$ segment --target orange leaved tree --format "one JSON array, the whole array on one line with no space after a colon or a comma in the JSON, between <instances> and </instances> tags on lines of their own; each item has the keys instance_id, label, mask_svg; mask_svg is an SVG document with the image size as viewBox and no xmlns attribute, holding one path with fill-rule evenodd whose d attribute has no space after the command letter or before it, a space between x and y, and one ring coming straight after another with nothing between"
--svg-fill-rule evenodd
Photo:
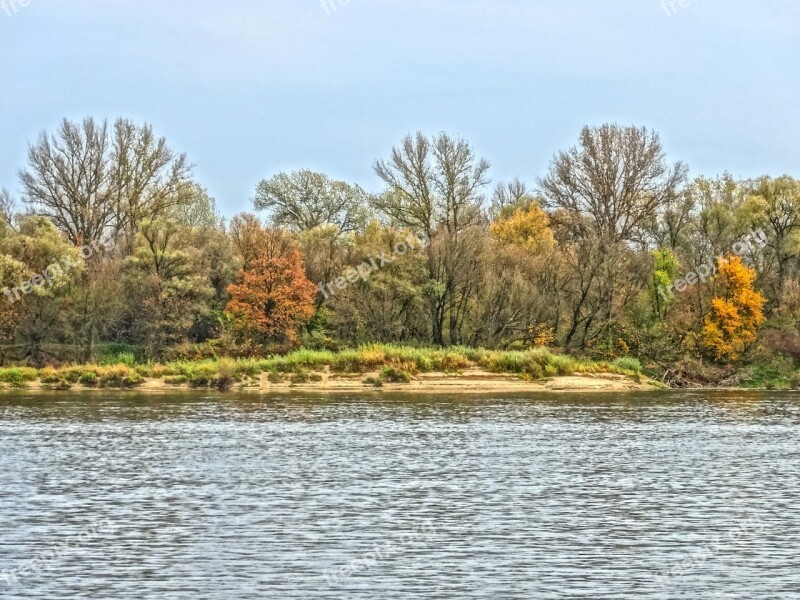
<instances>
[{"instance_id":1,"label":"orange leaved tree","mask_svg":"<svg viewBox=\"0 0 800 600\"><path fill-rule=\"evenodd\" d=\"M239 283L231 284L228 289L231 299L226 308L226 313L235 331L249 342L263 343L270 342L297 342L298 329L308 322L314 313L314 301L317 289L305 276L302 260L299 251L293 250L285 256L270 256L264 253L248 263L248 268L239 273Z\"/></svg>"},{"instance_id":2,"label":"orange leaved tree","mask_svg":"<svg viewBox=\"0 0 800 600\"><path fill-rule=\"evenodd\" d=\"M718 273L714 281L716 289L715 294L710 303L710 309L704 319L700 339L702 349L716 360L735 360L742 354L746 347L756 340L758 328L765 320L763 310L766 300L754 287L756 275L754 271L743 263L739 256L721 258L718 262Z\"/></svg>"}]
</instances>

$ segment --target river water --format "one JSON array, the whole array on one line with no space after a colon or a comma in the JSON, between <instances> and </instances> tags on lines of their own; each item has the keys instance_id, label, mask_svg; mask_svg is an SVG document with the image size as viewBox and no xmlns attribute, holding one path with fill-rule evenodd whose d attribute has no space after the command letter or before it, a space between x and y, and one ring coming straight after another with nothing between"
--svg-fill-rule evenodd
<instances>
[{"instance_id":1,"label":"river water","mask_svg":"<svg viewBox=\"0 0 800 600\"><path fill-rule=\"evenodd\" d=\"M265 398L233 394L149 396L117 393L0 396L0 598L182 599L341 598L374 599L397 598L800 598L800 397L796 394L728 392L658 392L626 395L531 395L456 397L414 395L288 396Z\"/></svg>"}]
</instances>

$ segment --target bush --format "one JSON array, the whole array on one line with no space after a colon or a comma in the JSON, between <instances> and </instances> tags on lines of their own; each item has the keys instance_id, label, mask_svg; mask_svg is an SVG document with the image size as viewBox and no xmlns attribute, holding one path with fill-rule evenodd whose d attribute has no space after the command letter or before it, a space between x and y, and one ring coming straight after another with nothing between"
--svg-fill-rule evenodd
<instances>
[{"instance_id":1,"label":"bush","mask_svg":"<svg viewBox=\"0 0 800 600\"><path fill-rule=\"evenodd\" d=\"M191 384L195 387L209 387L215 385L217 380L217 372L215 364L203 363L189 368L188 374L187 375Z\"/></svg>"},{"instance_id":2,"label":"bush","mask_svg":"<svg viewBox=\"0 0 800 600\"><path fill-rule=\"evenodd\" d=\"M108 367L101 370L97 373L101 387L110 388L131 388L136 387L142 384L144 380L142 376L136 371L127 367L126 365L122 364L111 367Z\"/></svg>"},{"instance_id":3,"label":"bush","mask_svg":"<svg viewBox=\"0 0 800 600\"><path fill-rule=\"evenodd\" d=\"M216 386L221 390L229 390L237 379L237 364L233 360L224 358L219 360L216 364L216 373L217 377L216 382Z\"/></svg>"},{"instance_id":4,"label":"bush","mask_svg":"<svg viewBox=\"0 0 800 600\"><path fill-rule=\"evenodd\" d=\"M745 368L743 372L742 381L743 387L761 389L789 389L794 386L796 374L792 359L777 357L770 360L766 360L757 362Z\"/></svg>"},{"instance_id":5,"label":"bush","mask_svg":"<svg viewBox=\"0 0 800 600\"><path fill-rule=\"evenodd\" d=\"M310 380L309 372L303 371L301 372L295 373L291 375L290 380L291 384L295 385L308 383Z\"/></svg>"},{"instance_id":6,"label":"bush","mask_svg":"<svg viewBox=\"0 0 800 600\"><path fill-rule=\"evenodd\" d=\"M164 383L167 385L173 385L175 386L182 385L188 382L188 377L181 375L175 376L164 376Z\"/></svg>"},{"instance_id":7,"label":"bush","mask_svg":"<svg viewBox=\"0 0 800 600\"><path fill-rule=\"evenodd\" d=\"M14 368L0 369L0 382L7 383L17 386L23 386L26 382L35 381L38 377L38 370L27 367L12 367Z\"/></svg>"},{"instance_id":8,"label":"bush","mask_svg":"<svg viewBox=\"0 0 800 600\"><path fill-rule=\"evenodd\" d=\"M556 370L556 374L562 376L569 376L574 374L580 367L578 363L572 358L568 356L551 356L550 363Z\"/></svg>"},{"instance_id":9,"label":"bush","mask_svg":"<svg viewBox=\"0 0 800 600\"><path fill-rule=\"evenodd\" d=\"M454 373L462 371L472 366L471 361L462 353L456 350L448 350L434 353L432 357L433 370L449 373Z\"/></svg>"},{"instance_id":10,"label":"bush","mask_svg":"<svg viewBox=\"0 0 800 600\"><path fill-rule=\"evenodd\" d=\"M39 375L40 381L44 384L53 384L61 381L61 378L56 371L56 370L50 367L46 367L39 371Z\"/></svg>"},{"instance_id":11,"label":"bush","mask_svg":"<svg viewBox=\"0 0 800 600\"><path fill-rule=\"evenodd\" d=\"M633 357L624 357L616 359L613 363L613 366L624 371L629 371L635 373L642 373L642 366L639 360Z\"/></svg>"},{"instance_id":12,"label":"bush","mask_svg":"<svg viewBox=\"0 0 800 600\"><path fill-rule=\"evenodd\" d=\"M261 367L258 361L250 359L243 359L235 362L238 372L241 374L253 378L257 378L262 371Z\"/></svg>"},{"instance_id":13,"label":"bush","mask_svg":"<svg viewBox=\"0 0 800 600\"><path fill-rule=\"evenodd\" d=\"M86 371L80 376L79 381L82 385L89 386L94 386L98 384L98 378L97 374L93 371Z\"/></svg>"},{"instance_id":14,"label":"bush","mask_svg":"<svg viewBox=\"0 0 800 600\"><path fill-rule=\"evenodd\" d=\"M412 375L406 371L393 367L384 367L381 371L380 376L380 380L384 382L395 383L401 383L406 384L412 382Z\"/></svg>"},{"instance_id":15,"label":"bush","mask_svg":"<svg viewBox=\"0 0 800 600\"><path fill-rule=\"evenodd\" d=\"M129 367L133 367L137 361L135 354L131 352L122 352L115 355L108 357L104 360L101 360L100 364L104 366L109 365L116 365L121 364Z\"/></svg>"},{"instance_id":16,"label":"bush","mask_svg":"<svg viewBox=\"0 0 800 600\"><path fill-rule=\"evenodd\" d=\"M99 344L97 348L98 361L101 366L111 366L122 363L132 367L143 355L142 348L128 344L112 343Z\"/></svg>"},{"instance_id":17,"label":"bush","mask_svg":"<svg viewBox=\"0 0 800 600\"><path fill-rule=\"evenodd\" d=\"M73 384L78 383L81 377L85 371L84 367L72 366L63 368L59 372L60 378Z\"/></svg>"},{"instance_id":18,"label":"bush","mask_svg":"<svg viewBox=\"0 0 800 600\"><path fill-rule=\"evenodd\" d=\"M800 364L800 333L793 330L783 330L773 329L765 332L764 338L767 348L775 352L791 357L795 362L795 364Z\"/></svg>"}]
</instances>

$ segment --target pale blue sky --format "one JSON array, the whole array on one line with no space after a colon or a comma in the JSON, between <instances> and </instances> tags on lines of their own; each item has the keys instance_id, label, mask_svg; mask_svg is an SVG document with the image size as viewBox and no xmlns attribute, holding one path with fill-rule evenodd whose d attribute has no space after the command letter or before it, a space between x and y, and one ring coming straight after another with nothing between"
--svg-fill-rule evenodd
<instances>
[{"instance_id":1,"label":"pale blue sky","mask_svg":"<svg viewBox=\"0 0 800 600\"><path fill-rule=\"evenodd\" d=\"M148 121L177 148L188 153L198 180L208 187L227 216L248 208L257 181L278 171L307 167L378 190L370 165L410 131L448 131L464 135L491 163L494 182L517 176L532 183L545 171L553 153L574 143L582 125L609 121L650 126L660 131L671 158L687 161L693 174L800 175L800 3L795 0L693 0L669 17L659 0L353 0L328 15L318 0L33 0L10 17L0 6L0 186L19 191L16 170L24 164L26 145L43 129L52 130L61 118L124 116Z\"/></svg>"}]
</instances>

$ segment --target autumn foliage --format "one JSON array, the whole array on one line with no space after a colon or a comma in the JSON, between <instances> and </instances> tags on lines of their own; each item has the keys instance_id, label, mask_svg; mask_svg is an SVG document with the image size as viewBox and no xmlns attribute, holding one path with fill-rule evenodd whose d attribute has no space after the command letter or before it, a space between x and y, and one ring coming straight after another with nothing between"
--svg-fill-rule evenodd
<instances>
[{"instance_id":1,"label":"autumn foliage","mask_svg":"<svg viewBox=\"0 0 800 600\"><path fill-rule=\"evenodd\" d=\"M285 256L270 257L264 253L250 262L247 269L239 273L239 282L228 287L231 298L226 309L234 329L248 341L259 343L274 341L285 341L296 342L298 329L314 315L314 300L318 289L306 278L300 253L293 249Z\"/></svg>"},{"instance_id":2,"label":"autumn foliage","mask_svg":"<svg viewBox=\"0 0 800 600\"><path fill-rule=\"evenodd\" d=\"M714 281L718 289L710 302L710 310L704 319L700 340L704 351L717 360L736 360L748 346L756 340L758 328L765 322L763 310L766 300L754 287L756 273L742 262L739 256L718 259L718 274Z\"/></svg>"},{"instance_id":3,"label":"autumn foliage","mask_svg":"<svg viewBox=\"0 0 800 600\"><path fill-rule=\"evenodd\" d=\"M499 219L491 225L491 231L498 240L508 244L513 244L524 247L534 254L540 254L550 250L556 245L549 223L548 215L535 203L526 208L519 208L507 219Z\"/></svg>"}]
</instances>

